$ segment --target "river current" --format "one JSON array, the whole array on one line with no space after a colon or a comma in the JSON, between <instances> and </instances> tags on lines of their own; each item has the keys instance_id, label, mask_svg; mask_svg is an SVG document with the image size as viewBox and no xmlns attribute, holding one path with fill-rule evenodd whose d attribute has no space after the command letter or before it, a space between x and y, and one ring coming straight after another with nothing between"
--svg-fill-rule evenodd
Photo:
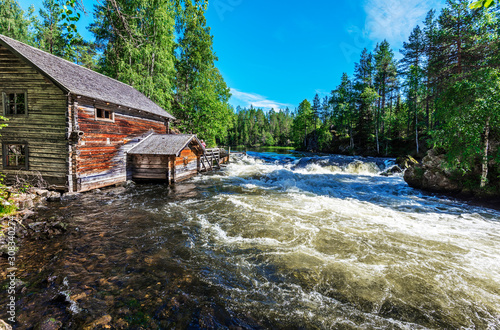
<instances>
[{"instance_id":1,"label":"river current","mask_svg":"<svg viewBox=\"0 0 500 330\"><path fill-rule=\"evenodd\" d=\"M387 159L250 152L233 158L231 163L220 171L197 177L174 187L152 184L137 185L120 194L109 192L87 193L75 199L50 204L48 209L40 211L40 217L59 217L70 223L67 234L50 240L23 242L19 252L19 283L16 328L31 328L50 317L66 328L109 326L113 328L200 328L365 329L422 329L431 328L500 329L500 213L492 209L472 205L442 196L426 194L408 187L400 174L385 176L380 174L394 163Z\"/></svg>"}]
</instances>

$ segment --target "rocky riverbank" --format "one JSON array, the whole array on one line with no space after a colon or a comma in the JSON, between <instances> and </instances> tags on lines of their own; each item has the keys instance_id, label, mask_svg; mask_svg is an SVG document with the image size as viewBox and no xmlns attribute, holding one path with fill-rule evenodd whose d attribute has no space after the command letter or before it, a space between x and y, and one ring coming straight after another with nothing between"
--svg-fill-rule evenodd
<instances>
[{"instance_id":1,"label":"rocky riverbank","mask_svg":"<svg viewBox=\"0 0 500 330\"><path fill-rule=\"evenodd\" d=\"M37 188L31 188L23 193L18 193L9 199L8 203L15 206L17 211L5 216L1 219L2 225L2 230L6 230L5 222L10 220L17 223L16 230L16 237L21 239L28 237L32 239L50 238L65 231L67 226L62 219L45 219L41 222L37 217L37 212L46 208L47 203L52 202L57 202L63 199L74 198L75 194L61 194L60 192ZM0 235L0 254L5 255L7 246L5 241L6 235Z\"/></svg>"},{"instance_id":2,"label":"rocky riverbank","mask_svg":"<svg viewBox=\"0 0 500 330\"><path fill-rule=\"evenodd\" d=\"M22 239L26 238L31 239L49 239L66 231L68 226L68 220L63 217L53 218L46 218L40 219L38 216L39 212L47 208L48 203L55 203L75 199L82 194L79 193L62 193L45 189L35 188L31 188L23 193L18 193L9 199L9 203L15 205L17 211L1 219L2 226L2 230L5 230L5 222L9 220L14 220L18 225L16 229L16 237ZM99 194L116 195L125 192L133 183L129 182L123 185L119 185L103 189L97 189L83 194ZM0 235L0 255L4 254L6 248L5 241L5 235Z\"/></svg>"},{"instance_id":3,"label":"rocky riverbank","mask_svg":"<svg viewBox=\"0 0 500 330\"><path fill-rule=\"evenodd\" d=\"M45 189L35 188L29 188L25 192L21 192L11 187L6 188L11 190L11 196L5 206L14 206L18 210L0 219L0 231L0 258L6 260L9 256L9 246L8 241L11 234L7 232L14 225L16 246L15 248L16 254L20 244L25 244L26 242L47 241L72 233L71 225L72 221L70 213L61 213L57 216L46 216L45 211L50 208L56 207L65 208L64 204L69 201L78 199L82 195L111 196L122 194L127 191L127 187L133 186L133 183L128 183L123 186L118 186L102 189L98 189L88 192L82 194L78 193L62 193ZM49 317L48 317L34 328L45 329L60 329L62 326L61 322ZM54 297L54 301L61 301L71 307L74 302L73 297L59 296ZM106 317L94 321L88 328L93 328L106 325ZM26 290L26 283L20 280L15 281L16 291L21 291ZM11 325L4 320L0 320L0 330L5 329L12 329ZM6 269L1 269L0 274L4 279L7 274Z\"/></svg>"},{"instance_id":4,"label":"rocky riverbank","mask_svg":"<svg viewBox=\"0 0 500 330\"><path fill-rule=\"evenodd\" d=\"M466 173L451 169L446 166L446 155L433 149L428 151L427 155L419 162L415 161L408 162L408 166L404 174L404 179L411 187L431 192L447 194L468 199L472 198L486 201L500 198L500 184L494 173L489 178L493 178L486 187L481 189L479 186L481 170L479 166ZM490 164L492 168L496 168L495 164Z\"/></svg>"}]
</instances>

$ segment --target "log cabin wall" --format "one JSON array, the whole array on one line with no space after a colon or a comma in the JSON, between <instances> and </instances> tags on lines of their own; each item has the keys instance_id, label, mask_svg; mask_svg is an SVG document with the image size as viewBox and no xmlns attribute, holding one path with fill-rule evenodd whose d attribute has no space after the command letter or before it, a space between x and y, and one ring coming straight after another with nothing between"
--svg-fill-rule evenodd
<instances>
[{"instance_id":1,"label":"log cabin wall","mask_svg":"<svg viewBox=\"0 0 500 330\"><path fill-rule=\"evenodd\" d=\"M176 157L175 162L175 177L174 181L177 182L183 181L197 175L199 171L200 157L195 154L189 147L186 147L181 153L179 157Z\"/></svg>"},{"instance_id":2,"label":"log cabin wall","mask_svg":"<svg viewBox=\"0 0 500 330\"><path fill-rule=\"evenodd\" d=\"M41 74L31 65L18 57L5 47L0 44L0 102L1 112L4 116L3 98L14 93L24 93L27 104L27 112L23 114L5 115L9 119L8 126L0 130L0 138L4 147L0 149L2 166L0 168L0 172L6 175L6 182L10 184L19 176L42 176L46 182L56 189L65 190L67 186L67 176L68 166L67 162L66 115L68 108L68 98L62 90ZM7 163L3 153L6 145L14 144L21 144L26 146L26 164L20 168L5 168Z\"/></svg>"},{"instance_id":3,"label":"log cabin wall","mask_svg":"<svg viewBox=\"0 0 500 330\"><path fill-rule=\"evenodd\" d=\"M169 174L169 156L165 155L130 155L129 158L131 162L132 168L132 179L137 180L168 180Z\"/></svg>"},{"instance_id":4,"label":"log cabin wall","mask_svg":"<svg viewBox=\"0 0 500 330\"><path fill-rule=\"evenodd\" d=\"M149 117L144 113L139 114L129 109L121 109L120 107L98 102L85 98L75 99L76 119L75 130L83 132L83 136L79 140L75 149L76 167L75 175L76 191L85 191L122 182L132 178L132 173L127 170L127 151L152 133L166 134L168 125L162 117ZM104 111L112 112L112 118L102 119L96 118L96 111Z\"/></svg>"}]
</instances>

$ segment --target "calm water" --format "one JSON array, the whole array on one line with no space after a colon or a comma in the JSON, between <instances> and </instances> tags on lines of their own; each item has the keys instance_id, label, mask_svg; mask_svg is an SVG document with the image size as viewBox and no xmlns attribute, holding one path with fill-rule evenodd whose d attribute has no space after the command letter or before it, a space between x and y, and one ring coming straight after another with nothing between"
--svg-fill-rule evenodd
<instances>
[{"instance_id":1,"label":"calm water","mask_svg":"<svg viewBox=\"0 0 500 330\"><path fill-rule=\"evenodd\" d=\"M62 217L71 223L68 233L53 240L24 243L19 253L20 283L18 295L18 328L28 328L51 317L67 328L75 329L101 321L114 328L241 328L374 329L406 329L441 328L500 329L500 212L470 205L442 197L423 194L408 187L400 176L385 177L378 174L392 162L384 159L360 159L339 156L303 157L299 155L250 152L234 161L221 172L201 176L172 188L159 185L139 185L123 194L89 193L75 200L52 204L40 217ZM3 310L0 318L7 319Z\"/></svg>"}]
</instances>

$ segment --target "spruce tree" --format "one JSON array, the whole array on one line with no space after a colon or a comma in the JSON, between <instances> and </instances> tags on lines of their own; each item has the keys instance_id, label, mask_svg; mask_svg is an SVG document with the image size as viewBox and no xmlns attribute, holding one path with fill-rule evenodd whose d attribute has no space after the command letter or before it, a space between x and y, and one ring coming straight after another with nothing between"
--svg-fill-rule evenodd
<instances>
[{"instance_id":1,"label":"spruce tree","mask_svg":"<svg viewBox=\"0 0 500 330\"><path fill-rule=\"evenodd\" d=\"M34 9L32 5L27 13L25 13L19 4L19 2L15 0L0 0L0 34L4 35L25 43L32 43L32 37L30 34L29 28L31 24L32 16Z\"/></svg>"},{"instance_id":2,"label":"spruce tree","mask_svg":"<svg viewBox=\"0 0 500 330\"><path fill-rule=\"evenodd\" d=\"M209 145L215 145L218 139L223 139L227 134L227 129L229 128L232 111L228 103L230 92L221 74L215 66L217 59L213 49L213 38L210 33L210 29L206 24L205 13L208 6L208 1L204 0L197 1L185 0L181 6L176 30L179 37L175 65L176 71L174 100L172 109L176 117L180 119L179 128L185 132L197 133L206 140Z\"/></svg>"}]
</instances>

